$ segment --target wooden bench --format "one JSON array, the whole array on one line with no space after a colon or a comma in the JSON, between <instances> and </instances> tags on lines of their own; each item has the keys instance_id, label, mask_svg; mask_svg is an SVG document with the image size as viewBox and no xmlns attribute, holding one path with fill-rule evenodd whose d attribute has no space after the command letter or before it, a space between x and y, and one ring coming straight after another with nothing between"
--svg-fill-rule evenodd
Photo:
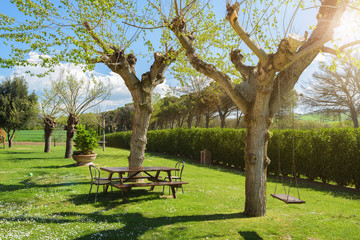
<instances>
[{"instance_id":1,"label":"wooden bench","mask_svg":"<svg viewBox=\"0 0 360 240\"><path fill-rule=\"evenodd\" d=\"M150 179L150 177L148 176L134 176L130 179ZM111 180L118 180L121 178L119 177L111 177ZM108 178L97 178L103 180L108 180ZM129 178L127 177L122 177L122 179L126 180ZM161 178L161 176L157 177L160 178Z\"/></svg>"},{"instance_id":2,"label":"wooden bench","mask_svg":"<svg viewBox=\"0 0 360 240\"><path fill-rule=\"evenodd\" d=\"M184 184L188 184L187 182L175 181L171 182L165 181L161 181L159 182L146 182L124 183L123 184L116 182L111 182L111 185L114 187L122 190L122 194L123 202L126 203L125 195L125 191L130 190L134 187L152 187L151 191L155 186L167 186L171 187L174 199L176 196L175 187L180 187Z\"/></svg>"},{"instance_id":3,"label":"wooden bench","mask_svg":"<svg viewBox=\"0 0 360 240\"><path fill-rule=\"evenodd\" d=\"M179 182L173 181L175 182L149 182L143 183L139 182L133 183L127 183L121 184L117 182L111 182L111 185L114 187L121 189L125 188L140 187L144 187L161 186L170 186L179 187L184 184L188 184L187 182L183 182L177 181Z\"/></svg>"},{"instance_id":4,"label":"wooden bench","mask_svg":"<svg viewBox=\"0 0 360 240\"><path fill-rule=\"evenodd\" d=\"M101 167L100 169L109 173L108 179L112 179L112 175L116 173L120 177L119 181L111 181L110 184L105 186L104 193L106 193L109 185L121 189L122 194L123 202L125 202L125 192L130 189L134 187L150 187L150 190L153 190L155 186L169 186L172 191L173 197L176 198L176 193L175 188L189 183L180 181L171 181L172 178L171 173L173 171L179 171L179 168L155 166L157 167ZM169 181L162 180L160 176L160 172L165 172ZM148 181L144 182L132 181L139 179L147 179ZM138 176L142 173L148 176ZM131 175L125 177L124 175Z\"/></svg>"}]
</instances>

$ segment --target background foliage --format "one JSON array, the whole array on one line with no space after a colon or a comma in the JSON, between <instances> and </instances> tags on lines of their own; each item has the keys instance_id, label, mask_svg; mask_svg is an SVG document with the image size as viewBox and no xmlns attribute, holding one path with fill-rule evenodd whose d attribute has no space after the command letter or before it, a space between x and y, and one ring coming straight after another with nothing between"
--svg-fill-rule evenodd
<instances>
[{"instance_id":1,"label":"background foliage","mask_svg":"<svg viewBox=\"0 0 360 240\"><path fill-rule=\"evenodd\" d=\"M268 155L271 160L271 163L268 169L269 173L278 174L278 163L280 158L281 173L286 176L292 174L293 159L295 162L295 170L297 175L300 175L312 180L318 179L324 182L334 182L340 185L355 185L358 190L360 186L360 156L359 152L360 146L360 130L351 128L344 128L340 129L291 130L275 130L271 133L271 137L268 147ZM147 151L183 156L195 159L200 159L200 151L206 148L211 151L212 161L213 164L222 165L238 168L244 170L245 165L244 158L244 144L243 140L246 134L245 130L239 129L222 129L218 128L210 129L195 128L189 129L178 128L162 130L149 131L147 136L148 138ZM108 134L106 138L109 146L124 148L129 148L130 132L122 132L118 133Z\"/></svg>"}]
</instances>

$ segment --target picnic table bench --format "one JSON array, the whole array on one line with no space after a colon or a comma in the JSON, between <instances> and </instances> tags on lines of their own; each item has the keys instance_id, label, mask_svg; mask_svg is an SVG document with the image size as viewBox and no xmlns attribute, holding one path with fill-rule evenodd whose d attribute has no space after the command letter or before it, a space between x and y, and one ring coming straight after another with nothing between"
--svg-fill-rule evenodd
<instances>
[{"instance_id":1,"label":"picnic table bench","mask_svg":"<svg viewBox=\"0 0 360 240\"><path fill-rule=\"evenodd\" d=\"M102 167L99 169L109 172L109 176L108 178L111 182L111 186L121 189L123 202L126 203L125 192L130 190L135 187L151 187L150 190L153 190L157 186L169 186L172 191L173 198L177 198L175 188L180 187L184 184L188 184L187 182L177 181L172 181L171 171L175 171L180 170L176 168L162 167L136 167L132 168L128 167ZM167 172L168 180L161 179L160 172ZM112 181L112 175L117 172L119 176L118 181ZM149 182L141 182L135 181L139 179L145 179ZM144 172L145 176L139 176L139 174ZM108 186L106 186L104 191L106 194ZM155 171L155 175L151 174ZM125 174L129 174L129 176L125 176Z\"/></svg>"}]
</instances>

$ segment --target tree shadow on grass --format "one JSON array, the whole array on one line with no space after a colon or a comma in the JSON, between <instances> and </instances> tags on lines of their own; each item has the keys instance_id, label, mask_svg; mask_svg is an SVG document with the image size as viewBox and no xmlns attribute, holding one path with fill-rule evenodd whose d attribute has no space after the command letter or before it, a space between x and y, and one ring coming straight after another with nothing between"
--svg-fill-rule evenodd
<instances>
[{"instance_id":1,"label":"tree shadow on grass","mask_svg":"<svg viewBox=\"0 0 360 240\"><path fill-rule=\"evenodd\" d=\"M96 194L96 186L93 186L92 191L89 196L88 193L84 194L77 194L70 197L69 201L76 205L82 205L92 203L96 207L102 208L106 208L108 210L118 207L120 204L124 204L122 201L122 194L120 190L115 189L111 192L110 187L107 193L103 195L102 188L103 187L99 187L99 191L97 197L97 201L98 202L94 203ZM162 194L162 192L157 192L149 191L142 189L134 189L126 193L126 199L127 203L137 203L149 201L154 200L158 200ZM90 190L90 183L89 188Z\"/></svg>"},{"instance_id":2,"label":"tree shadow on grass","mask_svg":"<svg viewBox=\"0 0 360 240\"><path fill-rule=\"evenodd\" d=\"M9 151L5 153L8 155L16 154L17 155L22 154L31 155L29 154L33 154L36 152L32 152L20 151Z\"/></svg>"},{"instance_id":3,"label":"tree shadow on grass","mask_svg":"<svg viewBox=\"0 0 360 240\"><path fill-rule=\"evenodd\" d=\"M8 160L15 162L26 161L41 160L45 160L48 158L38 158L30 157L32 158L26 157L20 157L16 158L12 158Z\"/></svg>"},{"instance_id":4,"label":"tree shadow on grass","mask_svg":"<svg viewBox=\"0 0 360 240\"><path fill-rule=\"evenodd\" d=\"M20 184L12 184L10 185L0 184L0 192L7 192L16 191L24 189L37 188L49 188L60 187L78 185L89 184L89 182L66 182L54 184L38 184L31 182L31 179L26 179L22 181L21 180Z\"/></svg>"},{"instance_id":5,"label":"tree shadow on grass","mask_svg":"<svg viewBox=\"0 0 360 240\"><path fill-rule=\"evenodd\" d=\"M77 240L98 239L98 238L105 239L126 239L128 240L137 239L148 231L164 226L180 223L195 222L220 221L231 219L247 218L243 213L217 214L203 215L187 215L170 217L166 216L153 218L144 217L141 213L122 213L109 215L101 213L104 211L99 211L91 213L66 212L52 213L48 215L50 216L46 218L38 217L25 217L21 216L6 218L0 217L0 221L10 221L19 223L31 221L44 224L45 223L73 223L77 222L90 223L121 223L124 227L117 229L105 230L89 234L76 238ZM178 236L186 227L180 227L178 228L173 228L174 236ZM257 234L252 232L252 233L245 236L258 236ZM244 238L248 240L252 238Z\"/></svg>"},{"instance_id":6,"label":"tree shadow on grass","mask_svg":"<svg viewBox=\"0 0 360 240\"><path fill-rule=\"evenodd\" d=\"M240 234L240 236L245 240L261 240L264 239L260 237L256 232L252 231L242 231L238 233Z\"/></svg>"},{"instance_id":7,"label":"tree shadow on grass","mask_svg":"<svg viewBox=\"0 0 360 240\"><path fill-rule=\"evenodd\" d=\"M77 165L74 163L70 164L60 166L58 165L49 166L33 167L35 169L51 169L66 168L73 168Z\"/></svg>"},{"instance_id":8,"label":"tree shadow on grass","mask_svg":"<svg viewBox=\"0 0 360 240\"><path fill-rule=\"evenodd\" d=\"M99 236L105 237L107 239L137 239L150 230L158 228L163 226L170 225L178 223L195 222L200 222L215 221L227 219L245 218L245 215L241 213L223 214L199 215L182 216L166 217L148 218L139 213L132 213L119 216L111 216L115 219L119 219L125 225L123 228L114 230L107 230L94 233L83 236L75 239L80 240L90 239ZM179 234L173 233L172 234L179 237L180 232L185 229L185 227L172 229Z\"/></svg>"}]
</instances>

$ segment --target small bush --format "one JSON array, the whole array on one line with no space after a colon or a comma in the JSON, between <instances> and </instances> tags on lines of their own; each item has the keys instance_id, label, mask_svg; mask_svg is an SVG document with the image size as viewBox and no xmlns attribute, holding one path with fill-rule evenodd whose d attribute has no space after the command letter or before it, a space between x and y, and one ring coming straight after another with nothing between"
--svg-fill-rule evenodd
<instances>
[{"instance_id":1,"label":"small bush","mask_svg":"<svg viewBox=\"0 0 360 240\"><path fill-rule=\"evenodd\" d=\"M73 141L75 143L74 147L83 154L86 155L91 154L94 149L98 146L97 139L96 135L97 136L96 132L92 129L86 130L84 125L79 124L77 128L76 135Z\"/></svg>"}]
</instances>

